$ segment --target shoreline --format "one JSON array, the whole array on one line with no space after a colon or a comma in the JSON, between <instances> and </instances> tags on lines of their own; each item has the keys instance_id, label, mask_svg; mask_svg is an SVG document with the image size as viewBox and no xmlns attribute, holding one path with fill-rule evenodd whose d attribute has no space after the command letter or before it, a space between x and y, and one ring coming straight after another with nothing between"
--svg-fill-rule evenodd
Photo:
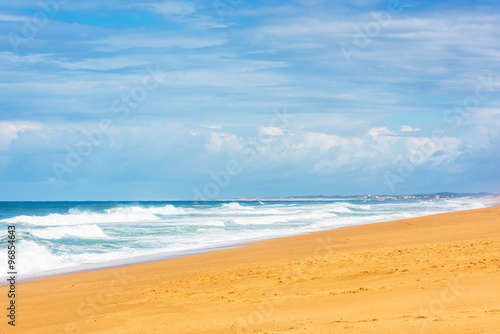
<instances>
[{"instance_id":1,"label":"shoreline","mask_svg":"<svg viewBox=\"0 0 500 334\"><path fill-rule=\"evenodd\" d=\"M500 206L399 220L345 227L242 244L238 247L158 261L42 278L18 283L18 289L23 292L19 300L24 309L18 320L19 328L35 333L49 332L64 333L90 332L109 333L131 329L137 331L175 333L261 333L265 331L312 333L331 330L384 332L392 326L414 324L439 329L456 324L449 332L466 332L473 323L459 314L455 302L445 303L439 297L441 292L447 291L449 299L467 299L469 303L459 303L462 308L473 308L474 316L482 317L484 328L489 329L500 320L500 292L490 289L500 280L498 257L500 241ZM446 306L440 314L418 315L419 308L430 308L428 298ZM469 293L460 290L460 298L449 291L456 286L469 287ZM489 307L487 318L476 312L478 300L481 307ZM393 310L390 317L382 310L393 309L393 304L402 308ZM52 307L50 311L38 311L40 304ZM405 285L414 286L398 297ZM426 266L426 262L443 262L435 266ZM198 319L190 323L194 311ZM87 303L89 297L93 300L95 307ZM416 307L411 311L406 303ZM335 313L328 305L335 305ZM56 315L64 311L64 318ZM479 284L482 290L475 293ZM430 281L421 286L420 281Z\"/></svg>"},{"instance_id":2,"label":"shoreline","mask_svg":"<svg viewBox=\"0 0 500 334\"><path fill-rule=\"evenodd\" d=\"M125 266L148 263L176 258L190 256L225 249L241 247L250 243L280 238L300 235L360 225L367 225L393 221L403 219L394 217L388 220L376 219L359 223L354 223L344 226L332 227L328 227L315 230L314 229L280 234L278 230L274 235L258 237L249 237L246 239L241 239L236 241L226 242L221 241L214 245L192 249L165 251L157 253L143 255L139 255L129 258L120 258L103 262L93 263L79 264L75 266L49 270L41 273L32 274L18 275L18 282L22 282L31 281L43 278L64 275L115 268ZM486 201L484 197L482 203L488 207L496 204L493 203L499 203L499 199ZM423 216L410 217L415 218L444 213L446 212L428 214ZM0 281L0 287L8 284ZM464 211L463 209L458 211L449 211L454 212ZM2 280L9 276L3 276ZM317 201L307 199L307 201ZM234 201L232 200L223 200L226 201ZM437 201L442 201L442 198ZM257 201L258 199L252 200Z\"/></svg>"},{"instance_id":3,"label":"shoreline","mask_svg":"<svg viewBox=\"0 0 500 334\"><path fill-rule=\"evenodd\" d=\"M117 261L103 263L103 265L98 267L87 267L87 265L80 265L77 270L68 267L68 271L58 271L56 270L47 272L42 275L17 279L18 283L34 281L41 279L61 276L75 274L97 271L117 268L129 266L145 264L179 258L188 257L220 250L231 249L233 248L246 247L242 244L230 244L232 245L217 247L191 250L180 252L170 256L164 254L156 256L155 255L138 257L136 258L143 258L143 260L134 260L132 263L127 261L132 259L116 260ZM0 283L0 287L8 285L8 283L4 283ZM1 279L9 277L7 275ZM264 239L268 241L272 239Z\"/></svg>"}]
</instances>

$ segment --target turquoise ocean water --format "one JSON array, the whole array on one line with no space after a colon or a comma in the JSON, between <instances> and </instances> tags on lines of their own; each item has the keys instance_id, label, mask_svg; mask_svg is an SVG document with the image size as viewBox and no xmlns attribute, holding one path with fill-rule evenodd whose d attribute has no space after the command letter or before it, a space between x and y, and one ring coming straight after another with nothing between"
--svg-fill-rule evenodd
<instances>
[{"instance_id":1,"label":"turquoise ocean water","mask_svg":"<svg viewBox=\"0 0 500 334\"><path fill-rule=\"evenodd\" d=\"M265 202L183 202L179 201L165 202L0 202L0 238L2 245L0 256L1 277L7 276L7 257L8 225L16 225L16 267L19 279L29 279L42 276L156 260L195 253L232 246L244 242L298 234L327 229L428 215L432 214L486 207L487 200L477 199L457 200L363 201L306 202L302 201Z\"/></svg>"}]
</instances>

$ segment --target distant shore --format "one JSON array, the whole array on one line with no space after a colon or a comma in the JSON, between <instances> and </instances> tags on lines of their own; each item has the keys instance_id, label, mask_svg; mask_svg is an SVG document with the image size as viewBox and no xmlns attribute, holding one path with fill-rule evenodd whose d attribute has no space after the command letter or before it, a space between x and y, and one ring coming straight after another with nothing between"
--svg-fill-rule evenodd
<instances>
[{"instance_id":1,"label":"distant shore","mask_svg":"<svg viewBox=\"0 0 500 334\"><path fill-rule=\"evenodd\" d=\"M488 195L465 195L457 193L439 193L437 194L407 195L364 195L343 197L341 196L336 196L332 197L326 196L296 197L280 197L254 198L212 199L209 201L221 201L225 202L230 201L246 201L250 202L261 201L263 202L268 201L323 201L353 201L358 200L367 201L376 200L374 201L397 200L416 200L461 199L473 199L471 198L500 200L500 195L486 194Z\"/></svg>"},{"instance_id":2,"label":"distant shore","mask_svg":"<svg viewBox=\"0 0 500 334\"><path fill-rule=\"evenodd\" d=\"M15 332L38 333L272 333L387 333L391 332L414 333L495 333L500 329L500 291L497 287L500 280L500 206L389 222L349 227L252 243L243 247L149 263L102 270L57 276L19 283L19 310ZM0 331L11 330L3 320Z\"/></svg>"}]
</instances>

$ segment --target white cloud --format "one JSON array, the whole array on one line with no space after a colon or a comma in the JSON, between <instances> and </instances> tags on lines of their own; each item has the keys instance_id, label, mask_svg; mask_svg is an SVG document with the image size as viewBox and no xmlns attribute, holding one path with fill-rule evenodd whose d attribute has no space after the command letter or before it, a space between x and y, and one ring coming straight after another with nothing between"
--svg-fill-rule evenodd
<instances>
[{"instance_id":1,"label":"white cloud","mask_svg":"<svg viewBox=\"0 0 500 334\"><path fill-rule=\"evenodd\" d=\"M410 126L406 125L402 125L400 131L401 132L417 132L422 130L418 128L413 128Z\"/></svg>"},{"instance_id":2,"label":"white cloud","mask_svg":"<svg viewBox=\"0 0 500 334\"><path fill-rule=\"evenodd\" d=\"M246 71L245 69L227 68L223 68L219 69L200 69L181 71L175 71L168 73L172 76L172 81L178 86L182 85L193 86L211 86L237 88L244 88L262 86L274 86L283 83L284 79L282 75L263 71Z\"/></svg>"},{"instance_id":3,"label":"white cloud","mask_svg":"<svg viewBox=\"0 0 500 334\"><path fill-rule=\"evenodd\" d=\"M396 133L392 131L385 127L377 127L369 130L369 135L375 140L380 140L378 139L382 136L383 137L390 135L396 135Z\"/></svg>"},{"instance_id":4,"label":"white cloud","mask_svg":"<svg viewBox=\"0 0 500 334\"><path fill-rule=\"evenodd\" d=\"M264 136L268 135L271 136L280 136L284 134L280 127L259 127L258 131L259 133L259 135Z\"/></svg>"},{"instance_id":5,"label":"white cloud","mask_svg":"<svg viewBox=\"0 0 500 334\"><path fill-rule=\"evenodd\" d=\"M24 56L21 56L16 54L12 52L0 52L0 60L9 61L9 62L18 63L35 63L46 62L48 58L52 54L28 54Z\"/></svg>"},{"instance_id":6,"label":"white cloud","mask_svg":"<svg viewBox=\"0 0 500 334\"><path fill-rule=\"evenodd\" d=\"M99 51L112 52L126 49L139 48L155 48L178 47L186 49L193 49L202 48L210 46L220 45L226 43L226 39L211 36L201 37L178 37L174 36L158 37L148 37L136 35L129 35L127 36L120 36L97 40L90 41L89 43L96 45L95 51Z\"/></svg>"},{"instance_id":7,"label":"white cloud","mask_svg":"<svg viewBox=\"0 0 500 334\"><path fill-rule=\"evenodd\" d=\"M80 60L75 62L67 61L61 61L57 60L50 62L58 67L63 68L74 70L82 69L101 70L107 70L118 69L133 66L140 66L145 65L150 63L149 61L130 58L128 57L117 57L113 58L87 59Z\"/></svg>"},{"instance_id":8,"label":"white cloud","mask_svg":"<svg viewBox=\"0 0 500 334\"><path fill-rule=\"evenodd\" d=\"M223 150L229 150L229 151L241 149L241 141L237 136L226 133L217 133L211 132L204 146L210 152L214 153L219 152Z\"/></svg>"},{"instance_id":9,"label":"white cloud","mask_svg":"<svg viewBox=\"0 0 500 334\"><path fill-rule=\"evenodd\" d=\"M6 21L19 22L25 20L25 17L21 16L13 15L0 14L0 21Z\"/></svg>"},{"instance_id":10,"label":"white cloud","mask_svg":"<svg viewBox=\"0 0 500 334\"><path fill-rule=\"evenodd\" d=\"M211 129L219 130L223 128L222 127L221 125L203 125L203 127Z\"/></svg>"},{"instance_id":11,"label":"white cloud","mask_svg":"<svg viewBox=\"0 0 500 334\"><path fill-rule=\"evenodd\" d=\"M31 122L0 122L0 150L7 150L9 147L13 139L17 138L19 132L21 131L35 129L40 129L41 125L37 123Z\"/></svg>"}]
</instances>

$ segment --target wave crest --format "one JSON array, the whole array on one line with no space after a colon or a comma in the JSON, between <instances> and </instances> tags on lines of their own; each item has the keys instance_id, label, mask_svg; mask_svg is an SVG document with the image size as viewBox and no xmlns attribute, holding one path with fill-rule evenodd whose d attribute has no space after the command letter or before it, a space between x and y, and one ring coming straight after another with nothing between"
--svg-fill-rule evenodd
<instances>
[{"instance_id":1,"label":"wave crest","mask_svg":"<svg viewBox=\"0 0 500 334\"><path fill-rule=\"evenodd\" d=\"M67 238L92 239L99 239L108 237L106 233L97 225L80 225L76 226L69 226L53 227L49 227L42 229L34 229L30 230L30 233L35 236L42 239L49 239L51 240Z\"/></svg>"},{"instance_id":2,"label":"wave crest","mask_svg":"<svg viewBox=\"0 0 500 334\"><path fill-rule=\"evenodd\" d=\"M67 214L62 214L56 213L45 216L26 216L24 215L6 219L1 221L8 223L20 223L41 226L85 225L103 223L140 222L157 221L161 220L160 215L177 215L186 214L182 208L177 208L172 205L167 205L162 207L142 207L138 206L118 207L107 209L102 213L96 212L84 211L74 208L70 209Z\"/></svg>"}]
</instances>

